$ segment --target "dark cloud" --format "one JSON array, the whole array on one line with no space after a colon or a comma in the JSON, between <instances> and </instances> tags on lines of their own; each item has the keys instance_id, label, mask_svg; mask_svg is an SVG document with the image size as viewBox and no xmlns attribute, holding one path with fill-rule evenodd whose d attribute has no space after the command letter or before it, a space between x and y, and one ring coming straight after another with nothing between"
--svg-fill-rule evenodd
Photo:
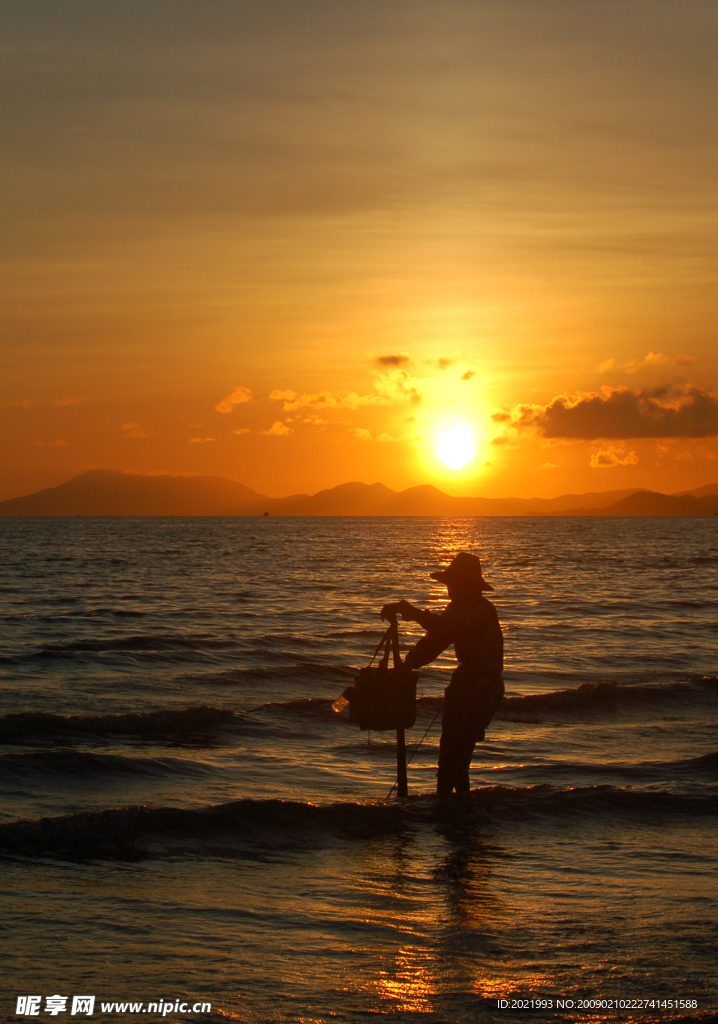
<instances>
[{"instance_id":1,"label":"dark cloud","mask_svg":"<svg viewBox=\"0 0 718 1024\"><path fill-rule=\"evenodd\" d=\"M580 439L584 440L675 437L696 438L718 436L718 395L693 387L678 389L664 388L633 390L626 388L605 388L599 393L582 394L575 398L564 395L558 396L545 406L523 405L514 410L512 422L515 427L536 429L543 437ZM500 423L505 418L502 412L491 417Z\"/></svg>"},{"instance_id":2,"label":"dark cloud","mask_svg":"<svg viewBox=\"0 0 718 1024\"><path fill-rule=\"evenodd\" d=\"M475 375L475 371L471 370L467 370L460 378L460 380L465 381L472 379Z\"/></svg>"},{"instance_id":3,"label":"dark cloud","mask_svg":"<svg viewBox=\"0 0 718 1024\"><path fill-rule=\"evenodd\" d=\"M506 422L511 419L511 415L508 411L502 410L498 410L491 414L491 420L498 423L502 422Z\"/></svg>"},{"instance_id":4,"label":"dark cloud","mask_svg":"<svg viewBox=\"0 0 718 1024\"><path fill-rule=\"evenodd\" d=\"M408 363L410 358L408 354L404 353L399 353L397 354L389 354L377 357L375 361L378 365L385 367L398 367Z\"/></svg>"},{"instance_id":5,"label":"dark cloud","mask_svg":"<svg viewBox=\"0 0 718 1024\"><path fill-rule=\"evenodd\" d=\"M453 364L453 360L445 357L440 357L437 361L438 368L443 370L449 367Z\"/></svg>"},{"instance_id":6,"label":"dark cloud","mask_svg":"<svg viewBox=\"0 0 718 1024\"><path fill-rule=\"evenodd\" d=\"M622 444L608 444L592 454L590 461L591 468L615 468L619 466L636 465L639 461L636 453L626 449Z\"/></svg>"}]
</instances>

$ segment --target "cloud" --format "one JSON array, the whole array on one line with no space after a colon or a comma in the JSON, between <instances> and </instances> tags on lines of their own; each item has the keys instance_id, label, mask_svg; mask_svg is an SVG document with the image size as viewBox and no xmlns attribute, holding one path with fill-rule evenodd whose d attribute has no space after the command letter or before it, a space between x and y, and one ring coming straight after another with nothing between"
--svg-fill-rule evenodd
<instances>
[{"instance_id":1,"label":"cloud","mask_svg":"<svg viewBox=\"0 0 718 1024\"><path fill-rule=\"evenodd\" d=\"M495 410L491 415L491 420L498 423L510 421L512 417L510 412L506 410Z\"/></svg>"},{"instance_id":2,"label":"cloud","mask_svg":"<svg viewBox=\"0 0 718 1024\"><path fill-rule=\"evenodd\" d=\"M454 360L444 357L440 357L437 361L438 368L443 370L453 365Z\"/></svg>"},{"instance_id":3,"label":"cloud","mask_svg":"<svg viewBox=\"0 0 718 1024\"><path fill-rule=\"evenodd\" d=\"M284 390L276 389L270 392L269 400L283 402L283 411L292 412L302 408L327 409L355 409L366 406L384 406L393 405L408 401L417 405L422 401L423 395L415 378L405 370L393 368L388 371L375 373L375 392L362 395L355 392L336 392L326 391L315 393L306 393L299 395L291 389Z\"/></svg>"},{"instance_id":4,"label":"cloud","mask_svg":"<svg viewBox=\"0 0 718 1024\"><path fill-rule=\"evenodd\" d=\"M672 359L663 353L650 351L643 359L632 359L621 367L624 372L632 374L652 367L664 365L671 362L676 366L685 367L692 365L695 361L695 357L687 355L679 355ZM616 364L615 358L610 358L598 366L599 373L606 373L615 368Z\"/></svg>"},{"instance_id":5,"label":"cloud","mask_svg":"<svg viewBox=\"0 0 718 1024\"><path fill-rule=\"evenodd\" d=\"M145 438L153 435L152 433L144 430L139 423L133 422L129 422L121 425L121 430L126 438Z\"/></svg>"},{"instance_id":6,"label":"cloud","mask_svg":"<svg viewBox=\"0 0 718 1024\"><path fill-rule=\"evenodd\" d=\"M419 388L417 380L404 370L398 370L388 373L378 374L375 381L375 388L379 397L378 401L372 401L373 395L364 396L365 400L362 404L391 404L408 400L417 405L422 401L423 395Z\"/></svg>"},{"instance_id":7,"label":"cloud","mask_svg":"<svg viewBox=\"0 0 718 1024\"><path fill-rule=\"evenodd\" d=\"M467 370L460 378L461 381L468 381L472 379L476 375L475 371L471 370Z\"/></svg>"},{"instance_id":8,"label":"cloud","mask_svg":"<svg viewBox=\"0 0 718 1024\"><path fill-rule=\"evenodd\" d=\"M237 405L251 401L252 393L250 389L244 386L236 386L229 395L224 398L214 407L217 412L224 413L231 413L233 408Z\"/></svg>"},{"instance_id":9,"label":"cloud","mask_svg":"<svg viewBox=\"0 0 718 1024\"><path fill-rule=\"evenodd\" d=\"M291 390L273 390L269 396L269 400L283 401L283 411L288 412L295 411L302 408L339 408L348 404L347 399L360 397L352 393L344 396L345 401L331 392L311 393L304 393L300 395Z\"/></svg>"},{"instance_id":10,"label":"cloud","mask_svg":"<svg viewBox=\"0 0 718 1024\"><path fill-rule=\"evenodd\" d=\"M85 400L84 398L65 397L48 403L41 400L31 400L26 398L15 400L9 403L2 403L2 405L8 405L26 409L44 405L46 406L65 407L84 404Z\"/></svg>"},{"instance_id":11,"label":"cloud","mask_svg":"<svg viewBox=\"0 0 718 1024\"><path fill-rule=\"evenodd\" d=\"M541 465L540 469L556 469L560 468L561 463L552 463L548 462Z\"/></svg>"},{"instance_id":12,"label":"cloud","mask_svg":"<svg viewBox=\"0 0 718 1024\"><path fill-rule=\"evenodd\" d=\"M310 426L323 427L330 424L330 420L317 415L300 415L296 416L287 416L287 423L298 423L305 424Z\"/></svg>"},{"instance_id":13,"label":"cloud","mask_svg":"<svg viewBox=\"0 0 718 1024\"><path fill-rule=\"evenodd\" d=\"M248 428L237 428L230 432L236 435L241 435L253 432Z\"/></svg>"},{"instance_id":14,"label":"cloud","mask_svg":"<svg viewBox=\"0 0 718 1024\"><path fill-rule=\"evenodd\" d=\"M409 362L411 357L406 353L398 353L396 354L389 354L377 357L374 362L383 367L399 367Z\"/></svg>"},{"instance_id":15,"label":"cloud","mask_svg":"<svg viewBox=\"0 0 718 1024\"><path fill-rule=\"evenodd\" d=\"M627 363L624 368L625 372L630 373L636 373L647 368L664 364L670 361L668 356L661 353L655 353L651 350L642 360L632 360Z\"/></svg>"},{"instance_id":16,"label":"cloud","mask_svg":"<svg viewBox=\"0 0 718 1024\"><path fill-rule=\"evenodd\" d=\"M622 445L607 445L591 454L590 465L593 468L613 468L619 466L634 465L638 463L638 457L635 451L631 451L627 449Z\"/></svg>"},{"instance_id":17,"label":"cloud","mask_svg":"<svg viewBox=\"0 0 718 1024\"><path fill-rule=\"evenodd\" d=\"M358 439L365 440L374 440L381 443L395 443L407 438L407 434L402 437L397 437L385 432L377 435L373 437L370 431L364 428L350 428L349 432Z\"/></svg>"},{"instance_id":18,"label":"cloud","mask_svg":"<svg viewBox=\"0 0 718 1024\"><path fill-rule=\"evenodd\" d=\"M275 421L271 427L268 430L262 431L262 434L276 436L284 436L290 433L292 430L280 421Z\"/></svg>"},{"instance_id":19,"label":"cloud","mask_svg":"<svg viewBox=\"0 0 718 1024\"><path fill-rule=\"evenodd\" d=\"M718 395L689 385L682 389L661 388L637 390L605 387L598 393L581 393L576 396L559 395L546 405L522 405L515 408L511 417L513 426L522 429L534 429L544 437L582 440L679 437L697 438L718 436ZM503 412L491 415L496 422L504 422Z\"/></svg>"},{"instance_id":20,"label":"cloud","mask_svg":"<svg viewBox=\"0 0 718 1024\"><path fill-rule=\"evenodd\" d=\"M198 437L189 439L189 443L202 443L213 442L216 440L211 437Z\"/></svg>"},{"instance_id":21,"label":"cloud","mask_svg":"<svg viewBox=\"0 0 718 1024\"><path fill-rule=\"evenodd\" d=\"M490 444L494 446L504 446L509 445L510 441L508 437L504 436L496 436L489 441Z\"/></svg>"}]
</instances>

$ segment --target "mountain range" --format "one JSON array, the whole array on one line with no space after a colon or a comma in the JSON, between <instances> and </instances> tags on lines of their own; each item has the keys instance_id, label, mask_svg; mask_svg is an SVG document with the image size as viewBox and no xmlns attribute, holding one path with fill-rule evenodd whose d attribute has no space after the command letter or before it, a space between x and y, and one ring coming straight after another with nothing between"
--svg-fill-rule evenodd
<instances>
[{"instance_id":1,"label":"mountain range","mask_svg":"<svg viewBox=\"0 0 718 1024\"><path fill-rule=\"evenodd\" d=\"M0 516L246 516L250 515L307 516L457 516L496 515L705 516L718 514L718 483L672 494L630 489L564 495L549 499L453 497L428 484L397 491L382 484L348 483L310 495L296 494L281 498L267 497L237 482L217 477L158 475L138 475L96 468L78 475L60 485L0 503Z\"/></svg>"}]
</instances>

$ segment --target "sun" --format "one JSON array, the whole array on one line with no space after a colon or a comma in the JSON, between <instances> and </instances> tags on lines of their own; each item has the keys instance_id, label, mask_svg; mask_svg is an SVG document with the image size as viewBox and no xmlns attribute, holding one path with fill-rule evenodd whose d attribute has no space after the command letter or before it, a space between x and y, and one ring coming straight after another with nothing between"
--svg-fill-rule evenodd
<instances>
[{"instance_id":1,"label":"sun","mask_svg":"<svg viewBox=\"0 0 718 1024\"><path fill-rule=\"evenodd\" d=\"M468 464L475 457L475 447L470 432L464 427L455 425L441 433L438 439L437 450L439 459L450 468L457 470Z\"/></svg>"}]
</instances>

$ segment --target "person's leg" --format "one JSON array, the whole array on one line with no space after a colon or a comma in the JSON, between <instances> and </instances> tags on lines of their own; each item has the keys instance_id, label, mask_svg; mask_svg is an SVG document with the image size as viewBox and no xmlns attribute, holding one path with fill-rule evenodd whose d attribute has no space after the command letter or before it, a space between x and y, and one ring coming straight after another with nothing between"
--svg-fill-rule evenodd
<instances>
[{"instance_id":1,"label":"person's leg","mask_svg":"<svg viewBox=\"0 0 718 1024\"><path fill-rule=\"evenodd\" d=\"M437 774L437 795L448 796L455 789L457 794L466 794L470 793L469 770L471 758L475 744L465 728L460 730L454 730L448 735L443 732L440 743L439 770Z\"/></svg>"},{"instance_id":2,"label":"person's leg","mask_svg":"<svg viewBox=\"0 0 718 1024\"><path fill-rule=\"evenodd\" d=\"M467 706L467 692L465 676L460 667L454 672L450 685L446 688L437 777L437 795L448 796L456 789L457 793L469 793L469 767L475 743L472 717Z\"/></svg>"},{"instance_id":3,"label":"person's leg","mask_svg":"<svg viewBox=\"0 0 718 1024\"><path fill-rule=\"evenodd\" d=\"M470 794L470 778L469 776L470 758L461 766L456 776L455 788L457 797L468 797Z\"/></svg>"},{"instance_id":4,"label":"person's leg","mask_svg":"<svg viewBox=\"0 0 718 1024\"><path fill-rule=\"evenodd\" d=\"M440 744L437 777L437 796L449 796L453 792L457 771L455 760L455 739L451 728L446 728L442 722L442 731L440 739Z\"/></svg>"},{"instance_id":5,"label":"person's leg","mask_svg":"<svg viewBox=\"0 0 718 1024\"><path fill-rule=\"evenodd\" d=\"M501 702L504 694L504 686L502 680L498 679L487 683L483 682L474 689L471 698L466 701L466 718L468 738L465 748L466 754L466 769L465 788L461 790L466 796L470 793L469 770L471 761L476 744L485 739L485 732Z\"/></svg>"},{"instance_id":6,"label":"person's leg","mask_svg":"<svg viewBox=\"0 0 718 1024\"><path fill-rule=\"evenodd\" d=\"M458 747L460 742L459 732L460 724L460 707L453 681L445 690L445 700L442 721L442 730L440 740L437 779L437 796L449 796L453 791L456 782L457 766L456 760Z\"/></svg>"},{"instance_id":7,"label":"person's leg","mask_svg":"<svg viewBox=\"0 0 718 1024\"><path fill-rule=\"evenodd\" d=\"M465 796L470 794L469 768L476 743L484 739L486 729L499 706L504 693L504 686L500 677L489 681L476 679L461 665L454 673L450 684L445 691L445 702L437 778L437 795L448 796L456 789L457 794Z\"/></svg>"}]
</instances>

